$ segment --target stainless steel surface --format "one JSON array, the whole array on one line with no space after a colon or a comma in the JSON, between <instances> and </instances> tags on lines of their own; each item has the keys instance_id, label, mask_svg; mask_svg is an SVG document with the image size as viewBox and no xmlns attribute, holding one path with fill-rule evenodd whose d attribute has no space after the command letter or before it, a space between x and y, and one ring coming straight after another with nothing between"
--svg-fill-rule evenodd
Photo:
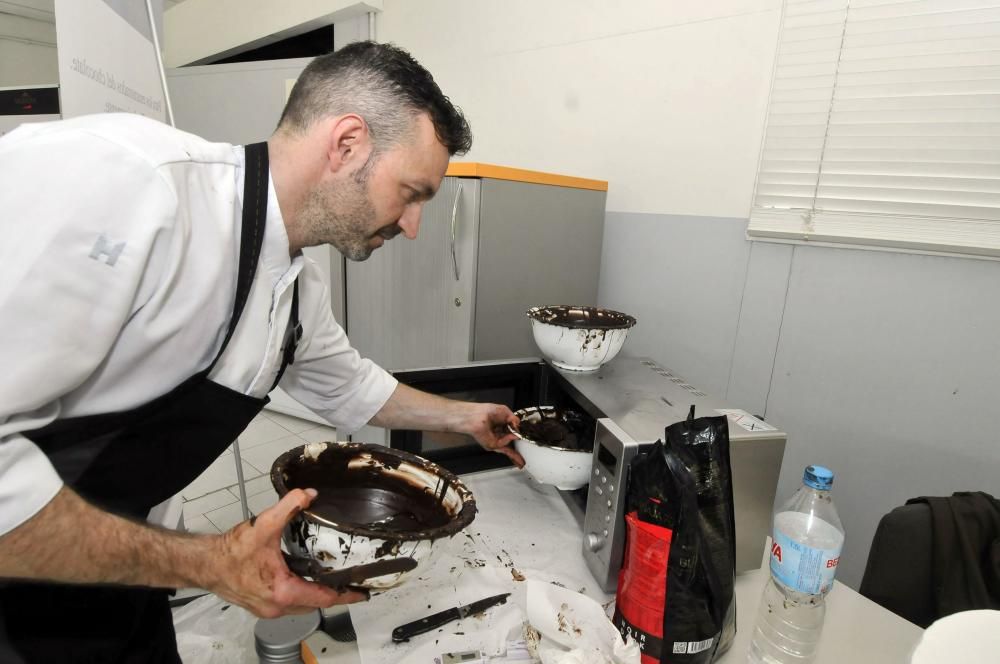
<instances>
[{"instance_id":1,"label":"stainless steel surface","mask_svg":"<svg viewBox=\"0 0 1000 664\"><path fill-rule=\"evenodd\" d=\"M438 194L425 206L419 236L412 242L400 239L386 244L363 263L346 263L347 332L359 352L391 370L455 364L472 359L501 359L538 354L524 312L532 305L551 303L596 304L603 229L605 192L488 179L446 177Z\"/></svg>"},{"instance_id":2,"label":"stainless steel surface","mask_svg":"<svg viewBox=\"0 0 1000 664\"><path fill-rule=\"evenodd\" d=\"M321 614L318 609L301 615L291 615L273 619L259 619L254 628L255 649L262 663L279 662L293 663L302 661L299 655L302 641L307 638L319 628L321 623Z\"/></svg>"},{"instance_id":3,"label":"stainless steel surface","mask_svg":"<svg viewBox=\"0 0 1000 664\"><path fill-rule=\"evenodd\" d=\"M472 339L479 216L480 180L446 177L438 195L425 205L419 235L412 241L399 237L378 249L364 262L348 261L346 266L347 328L352 344L364 356L391 370L396 369L457 364L472 358ZM455 280L452 254L451 217L455 200L459 200L455 229L455 253L461 279ZM454 306L457 298L464 306Z\"/></svg>"},{"instance_id":4,"label":"stainless steel surface","mask_svg":"<svg viewBox=\"0 0 1000 664\"><path fill-rule=\"evenodd\" d=\"M485 360L538 355L525 312L532 306L550 304L596 305L603 238L606 192L497 180L483 179L476 305L474 359Z\"/></svg>"},{"instance_id":5,"label":"stainless steel surface","mask_svg":"<svg viewBox=\"0 0 1000 664\"><path fill-rule=\"evenodd\" d=\"M612 592L616 589L619 570L622 564L626 533L624 515L628 465L639 450L640 444L635 441L611 419L603 418L597 421L595 441L595 454L590 486L588 490L587 507L583 526L585 539L583 557L591 572L606 591ZM612 455L614 462L611 466L604 462L597 451L602 448Z\"/></svg>"},{"instance_id":6,"label":"stainless steel surface","mask_svg":"<svg viewBox=\"0 0 1000 664\"><path fill-rule=\"evenodd\" d=\"M718 415L727 405L703 392L680 376L648 359L620 356L593 373L559 371L559 375L608 417L598 421L593 474L589 488L584 526L584 556L591 570L607 590L615 587L625 545L624 503L627 466L643 446L661 440L666 426L685 419L691 405L695 406L696 416ZM736 571L743 571L760 567L759 552L769 532L774 499L787 436L779 430L748 431L729 420L729 430L736 527ZM612 468L600 460L601 446L616 460ZM605 543L595 549L594 542L604 539Z\"/></svg>"}]
</instances>

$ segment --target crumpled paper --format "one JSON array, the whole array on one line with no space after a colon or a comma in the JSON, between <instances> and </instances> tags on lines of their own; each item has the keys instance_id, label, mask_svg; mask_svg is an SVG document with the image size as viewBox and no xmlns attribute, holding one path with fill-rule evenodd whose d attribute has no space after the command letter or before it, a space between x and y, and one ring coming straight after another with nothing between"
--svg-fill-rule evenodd
<instances>
[{"instance_id":1,"label":"crumpled paper","mask_svg":"<svg viewBox=\"0 0 1000 664\"><path fill-rule=\"evenodd\" d=\"M246 610L236 605L232 605L213 594L206 594L174 610L173 614L178 652L183 664L241 664L255 659L254 628L258 619Z\"/></svg>"},{"instance_id":2,"label":"crumpled paper","mask_svg":"<svg viewBox=\"0 0 1000 664\"><path fill-rule=\"evenodd\" d=\"M621 635L608 618L602 606L594 600L582 594L551 584L529 579L527 583L527 594L528 622L542 637L537 646L537 655L543 664L640 664L640 645L631 639L623 640Z\"/></svg>"}]
</instances>

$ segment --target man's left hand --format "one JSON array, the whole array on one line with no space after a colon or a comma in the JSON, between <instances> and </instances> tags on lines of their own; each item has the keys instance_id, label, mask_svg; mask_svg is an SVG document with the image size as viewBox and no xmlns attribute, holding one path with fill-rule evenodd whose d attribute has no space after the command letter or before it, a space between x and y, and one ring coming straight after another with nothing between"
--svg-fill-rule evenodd
<instances>
[{"instance_id":1,"label":"man's left hand","mask_svg":"<svg viewBox=\"0 0 1000 664\"><path fill-rule=\"evenodd\" d=\"M459 429L475 438L480 445L486 449L504 454L510 458L517 467L522 468L525 464L524 459L510 443L518 437L508 429L508 424L516 430L520 423L518 417L506 406L497 404L477 403L465 403L465 424Z\"/></svg>"},{"instance_id":2,"label":"man's left hand","mask_svg":"<svg viewBox=\"0 0 1000 664\"><path fill-rule=\"evenodd\" d=\"M463 433L474 437L483 448L507 455L520 469L525 465L524 459L510 443L518 437L508 429L508 424L517 430L520 424L519 419L506 405L459 401L424 392L399 383L392 395L370 422L374 426L395 429L406 429Z\"/></svg>"}]
</instances>

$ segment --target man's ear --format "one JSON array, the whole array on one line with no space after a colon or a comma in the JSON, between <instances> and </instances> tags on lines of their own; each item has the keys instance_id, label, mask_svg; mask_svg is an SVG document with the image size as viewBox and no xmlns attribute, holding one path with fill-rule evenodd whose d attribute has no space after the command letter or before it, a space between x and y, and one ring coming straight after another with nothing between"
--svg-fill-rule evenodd
<instances>
[{"instance_id":1,"label":"man's ear","mask_svg":"<svg viewBox=\"0 0 1000 664\"><path fill-rule=\"evenodd\" d=\"M328 162L331 171L336 172L345 168L352 170L361 166L367 161L372 149L371 139L368 126L362 117L356 114L348 114L334 119L328 130Z\"/></svg>"}]
</instances>

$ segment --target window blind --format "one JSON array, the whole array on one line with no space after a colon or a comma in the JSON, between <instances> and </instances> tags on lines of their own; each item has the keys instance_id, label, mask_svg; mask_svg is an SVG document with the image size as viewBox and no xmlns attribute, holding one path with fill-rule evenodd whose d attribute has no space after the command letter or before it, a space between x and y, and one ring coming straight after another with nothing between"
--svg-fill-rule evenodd
<instances>
[{"instance_id":1,"label":"window blind","mask_svg":"<svg viewBox=\"0 0 1000 664\"><path fill-rule=\"evenodd\" d=\"M979 0L785 0L765 133L748 231L751 238L885 247L1000 257L1000 2Z\"/></svg>"}]
</instances>

